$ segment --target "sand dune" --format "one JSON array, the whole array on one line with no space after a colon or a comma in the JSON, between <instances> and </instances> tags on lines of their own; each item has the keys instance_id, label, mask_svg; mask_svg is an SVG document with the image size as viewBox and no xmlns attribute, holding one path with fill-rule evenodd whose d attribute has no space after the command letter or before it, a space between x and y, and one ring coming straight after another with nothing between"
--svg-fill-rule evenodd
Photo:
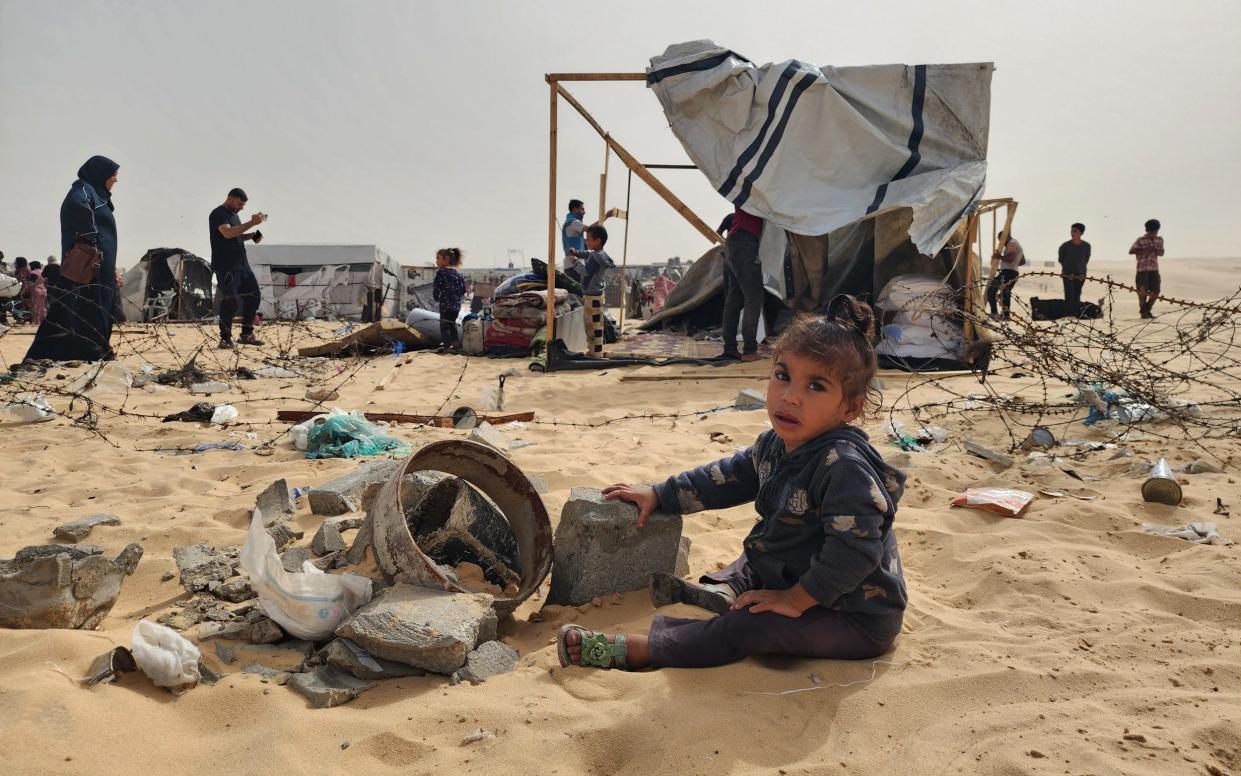
<instances>
[{"instance_id":1,"label":"sand dune","mask_svg":"<svg viewBox=\"0 0 1241 776\"><path fill-rule=\"evenodd\" d=\"M1124 443L1135 456L1111 460L1111 449L1070 462L1081 481L1048 462L1024 460L1006 472L958 447L967 436L1002 450L1009 442L999 417L951 416L942 422L952 439L933 453L911 454L908 488L896 522L911 599L903 636L881 663L757 658L719 669L628 673L560 668L549 641L565 620L608 630L645 629L654 613L643 592L526 622L543 601L531 598L501 629L501 638L523 654L518 670L471 688L430 676L388 681L346 706L314 711L294 692L238 673L175 698L137 674L87 691L74 685L94 656L129 639L133 622L180 596L171 549L197 541L240 545L255 495L275 478L312 486L353 467L352 461L307 461L283 438L271 456L221 450L183 456L149 451L221 440L276 437L286 426L271 422L277 407L299 407L307 383L346 381L338 407L420 413L478 402L506 368L524 370L506 384L506 411L536 410L538 422L507 434L534 442L511 455L521 468L547 479L546 506L555 517L572 487L652 480L724 455L767 428L764 411L693 414L731 402L740 387L762 387L765 373L760 365L727 367L750 379L621 383L625 369L546 375L524 372L525 363L419 354L382 393L372 389L390 368L392 358L313 365L305 377L239 383L240 424L226 430L102 412L97 434L60 419L36 426L0 427L0 557L50 539L54 525L95 512L115 513L123 525L97 528L89 540L114 553L129 542L141 542L147 553L100 631L0 631L0 745L6 773L433 773L1146 774L1241 773L1241 547L1202 546L1140 532L1142 522L1170 525L1206 518L1241 542L1236 440L1173 444L1153 438ZM755 516L747 507L687 518L694 573L731 561ZM1150 461L1163 454L1176 466L1209 453L1229 462L1223 474L1184 475L1186 500L1179 508L1144 503L1138 489ZM1021 520L948 506L951 498L967 486L1004 484L1029 490L1059 489L1095 499L1038 497ZM155 347L138 335L119 348L129 366L178 364L210 331L182 325ZM1165 269L1167 288L1194 298L1221 297L1229 266L1204 262ZM188 408L196 399L172 389L130 393L125 410L152 417ZM414 444L464 435L461 431L399 427L394 433ZM19 360L31 338L12 333L0 339L5 362ZM684 413L678 419L633 419L594 428L572 426L643 413ZM910 378L887 374L885 400L902 396ZM865 426L885 455L896 454L874 418ZM302 500L295 523L310 534L318 524ZM1031 381L1000 374L999 390L1021 391ZM497 737L462 746L462 738L481 726ZM1217 498L1234 507L1232 517L1212 516ZM1136 302L1118 308L1121 320L1137 320ZM1105 441L1103 430L1080 428L1080 437ZM969 393L972 377L958 377L953 388ZM242 362L257 367L260 352L248 351ZM914 386L911 402L936 390ZM223 667L207 643L207 662Z\"/></svg>"}]
</instances>

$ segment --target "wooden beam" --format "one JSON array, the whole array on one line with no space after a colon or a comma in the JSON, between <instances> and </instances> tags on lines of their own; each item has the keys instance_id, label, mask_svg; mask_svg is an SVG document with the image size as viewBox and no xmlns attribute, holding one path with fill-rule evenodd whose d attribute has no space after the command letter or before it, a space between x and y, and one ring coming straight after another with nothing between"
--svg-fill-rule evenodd
<instances>
[{"instance_id":1,"label":"wooden beam","mask_svg":"<svg viewBox=\"0 0 1241 776\"><path fill-rule=\"evenodd\" d=\"M549 83L560 81L640 81L644 82L648 79L646 73L552 73L545 76Z\"/></svg>"},{"instance_id":2,"label":"wooden beam","mask_svg":"<svg viewBox=\"0 0 1241 776\"><path fill-rule=\"evenodd\" d=\"M581 104L563 87L553 81L553 89L569 103L604 139L625 165L706 238L714 244L722 243L724 239L709 226L639 162L632 154L607 133Z\"/></svg>"},{"instance_id":3,"label":"wooden beam","mask_svg":"<svg viewBox=\"0 0 1241 776\"><path fill-rule=\"evenodd\" d=\"M548 247L547 256L547 275L546 342L549 346L554 337L555 317L555 242L558 221L556 207L557 162L557 125L558 85L549 78L550 91L549 197Z\"/></svg>"}]
</instances>

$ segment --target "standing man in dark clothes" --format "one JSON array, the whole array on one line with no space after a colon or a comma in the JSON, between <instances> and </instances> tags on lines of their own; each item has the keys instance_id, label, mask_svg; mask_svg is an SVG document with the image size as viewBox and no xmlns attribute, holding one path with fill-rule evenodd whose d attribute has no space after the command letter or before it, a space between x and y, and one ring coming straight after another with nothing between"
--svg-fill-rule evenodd
<instances>
[{"instance_id":1,"label":"standing man in dark clothes","mask_svg":"<svg viewBox=\"0 0 1241 776\"><path fill-rule=\"evenodd\" d=\"M248 263L244 241L262 242L262 232L248 230L263 223L268 217L262 212L256 213L243 225L238 216L249 199L241 188L233 188L224 203L213 210L209 217L211 249L211 266L216 278L219 300L220 349L233 348L232 320L240 306L242 317L240 343L257 346L263 344L254 334L253 330L260 299L260 291L254 274Z\"/></svg>"},{"instance_id":2,"label":"standing man in dark clothes","mask_svg":"<svg viewBox=\"0 0 1241 776\"><path fill-rule=\"evenodd\" d=\"M724 286L725 296L722 325L723 333L723 358L750 361L758 360L757 330L765 295L758 251L764 220L738 209L721 224L719 232L728 231L724 252ZM739 320L743 342L742 352L738 353L736 341Z\"/></svg>"},{"instance_id":3,"label":"standing man in dark clothes","mask_svg":"<svg viewBox=\"0 0 1241 776\"><path fill-rule=\"evenodd\" d=\"M1061 267L1065 303L1069 314L1075 318L1080 314L1080 300L1091 252L1091 245L1082 239L1085 228L1083 223L1073 223L1071 227L1071 239L1060 246L1058 260Z\"/></svg>"}]
</instances>

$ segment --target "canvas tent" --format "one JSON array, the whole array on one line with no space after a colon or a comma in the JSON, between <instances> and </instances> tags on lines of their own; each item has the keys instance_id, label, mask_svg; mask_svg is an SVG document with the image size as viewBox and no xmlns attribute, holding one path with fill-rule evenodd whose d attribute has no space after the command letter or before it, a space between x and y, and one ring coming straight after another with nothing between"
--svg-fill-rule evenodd
<instances>
[{"instance_id":1,"label":"canvas tent","mask_svg":"<svg viewBox=\"0 0 1241 776\"><path fill-rule=\"evenodd\" d=\"M259 244L247 248L248 258L261 290L260 312L267 318L299 319L324 317L361 320L369 291L376 290L382 294L384 316L402 315L401 287L398 281L399 264L375 245L286 244L282 245Z\"/></svg>"},{"instance_id":2,"label":"canvas tent","mask_svg":"<svg viewBox=\"0 0 1241 776\"><path fill-rule=\"evenodd\" d=\"M907 66L823 67L795 60L760 66L708 40L674 45L651 61L646 82L660 100L672 129L692 160L718 191L735 206L766 220L760 252L766 290L790 310L818 311L838 293L849 292L876 301L895 279L913 275L938 279L956 296L954 304L968 303L978 276L977 255L970 250L972 215L981 202L985 179L992 65L988 63ZM681 318L717 297L723 279L718 248L712 248L691 268L661 311L642 326L650 329Z\"/></svg>"},{"instance_id":3,"label":"canvas tent","mask_svg":"<svg viewBox=\"0 0 1241 776\"><path fill-rule=\"evenodd\" d=\"M133 268L124 273L120 291L123 312L128 320L136 322L177 321L190 321L210 318L213 313L212 273L207 261L181 248L156 248L148 251Z\"/></svg>"}]
</instances>

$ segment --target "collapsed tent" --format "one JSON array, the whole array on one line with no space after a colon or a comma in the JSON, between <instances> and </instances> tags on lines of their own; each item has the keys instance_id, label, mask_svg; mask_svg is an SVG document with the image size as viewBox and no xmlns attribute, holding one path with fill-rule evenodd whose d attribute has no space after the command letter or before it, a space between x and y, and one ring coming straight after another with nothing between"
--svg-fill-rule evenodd
<instances>
[{"instance_id":1,"label":"collapsed tent","mask_svg":"<svg viewBox=\"0 0 1241 776\"><path fill-rule=\"evenodd\" d=\"M269 318L297 319L318 318L365 320L379 320L381 316L405 315L397 273L401 267L389 256L375 245L275 245L261 244L247 248L248 258L261 290L260 313Z\"/></svg>"},{"instance_id":2,"label":"collapsed tent","mask_svg":"<svg viewBox=\"0 0 1241 776\"><path fill-rule=\"evenodd\" d=\"M957 293L981 272L967 272L961 261L977 262L968 249L962 221L979 205L985 181L992 64L908 65L825 68L796 60L760 66L708 40L675 45L651 60L646 82L661 102L675 136L717 191L740 209L766 220L760 245L764 282L769 294L791 311L821 311L836 294L846 292L874 301L896 277L914 274L937 278ZM662 310L641 326L647 329L673 323L687 324L686 315L717 297L723 282L719 248L713 248L689 270Z\"/></svg>"},{"instance_id":3,"label":"collapsed tent","mask_svg":"<svg viewBox=\"0 0 1241 776\"><path fill-rule=\"evenodd\" d=\"M212 271L206 260L180 248L156 248L148 251L137 264L122 276L121 300L126 319L136 322L179 321L191 321L209 318L213 315Z\"/></svg>"}]
</instances>

